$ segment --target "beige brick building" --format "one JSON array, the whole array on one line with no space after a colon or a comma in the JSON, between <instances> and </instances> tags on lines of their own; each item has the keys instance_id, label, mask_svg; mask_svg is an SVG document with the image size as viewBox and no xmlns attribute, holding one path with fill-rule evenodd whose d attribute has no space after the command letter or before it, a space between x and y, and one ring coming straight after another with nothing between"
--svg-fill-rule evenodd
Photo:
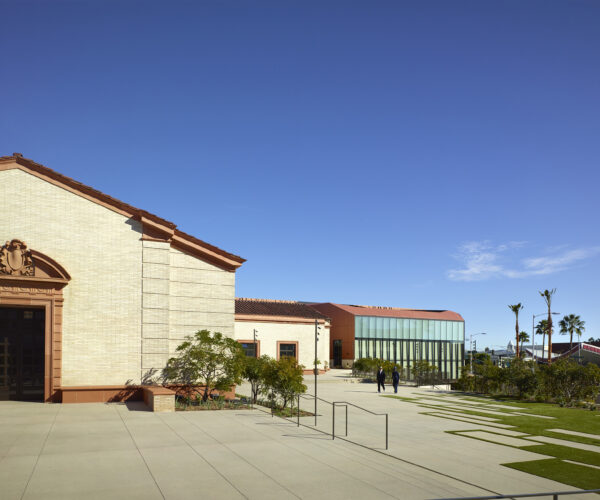
<instances>
[{"instance_id":1,"label":"beige brick building","mask_svg":"<svg viewBox=\"0 0 600 500\"><path fill-rule=\"evenodd\" d=\"M245 260L178 230L175 224L115 199L21 156L15 155L0 158L0 199L4 208L0 223L0 308L0 398L37 399L48 401L103 401L121 398L132 384L139 384L162 367L184 337L201 329L217 330L229 336L234 336L235 290L235 271Z\"/></svg>"},{"instance_id":2,"label":"beige brick building","mask_svg":"<svg viewBox=\"0 0 600 500\"><path fill-rule=\"evenodd\" d=\"M241 342L248 356L256 356L267 355L275 359L285 356L295 357L299 364L303 365L305 374L314 372L315 348L315 328L317 328L318 339L316 347L316 356L320 363L318 367L321 372L330 365L329 345L330 341L330 323L329 318L303 302L292 301L237 298L235 306L235 339Z\"/></svg>"}]
</instances>

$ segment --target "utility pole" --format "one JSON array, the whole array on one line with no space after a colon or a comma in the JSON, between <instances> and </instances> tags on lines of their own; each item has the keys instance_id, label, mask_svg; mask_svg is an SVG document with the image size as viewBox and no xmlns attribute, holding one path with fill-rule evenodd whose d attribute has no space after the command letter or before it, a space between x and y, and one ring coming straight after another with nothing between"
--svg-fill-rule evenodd
<instances>
[{"instance_id":1,"label":"utility pole","mask_svg":"<svg viewBox=\"0 0 600 500\"><path fill-rule=\"evenodd\" d=\"M315 380L314 389L315 395L314 402L314 406L315 426L317 426L317 379L318 375L317 360L318 359L317 354L317 347L319 332L318 321L319 320L315 319L315 342L314 365L314 372Z\"/></svg>"},{"instance_id":2,"label":"utility pole","mask_svg":"<svg viewBox=\"0 0 600 500\"><path fill-rule=\"evenodd\" d=\"M480 335L484 335L487 333L485 332L478 332L480 333L470 334L470 375L473 375L473 336Z\"/></svg>"}]
</instances>

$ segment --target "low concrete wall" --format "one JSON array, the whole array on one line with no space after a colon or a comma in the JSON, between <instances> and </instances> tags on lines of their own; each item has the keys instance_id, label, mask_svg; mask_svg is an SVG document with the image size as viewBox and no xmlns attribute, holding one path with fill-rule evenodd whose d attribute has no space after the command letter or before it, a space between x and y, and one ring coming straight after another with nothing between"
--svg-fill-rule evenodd
<instances>
[{"instance_id":1,"label":"low concrete wall","mask_svg":"<svg viewBox=\"0 0 600 500\"><path fill-rule=\"evenodd\" d=\"M143 395L145 404L154 412L171 412L175 411L175 392L167 388L158 386L143 386Z\"/></svg>"}]
</instances>

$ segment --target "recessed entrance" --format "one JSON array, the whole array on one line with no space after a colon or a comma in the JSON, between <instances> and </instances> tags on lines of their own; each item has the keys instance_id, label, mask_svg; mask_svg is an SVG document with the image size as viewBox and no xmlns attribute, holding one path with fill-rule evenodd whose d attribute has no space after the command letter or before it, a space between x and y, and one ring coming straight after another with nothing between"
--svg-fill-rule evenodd
<instances>
[{"instance_id":1,"label":"recessed entrance","mask_svg":"<svg viewBox=\"0 0 600 500\"><path fill-rule=\"evenodd\" d=\"M333 343L333 366L336 368L342 368L342 340L334 340Z\"/></svg>"},{"instance_id":2,"label":"recessed entrance","mask_svg":"<svg viewBox=\"0 0 600 500\"><path fill-rule=\"evenodd\" d=\"M39 308L13 307L0 307L0 400L44 401L45 356L45 309Z\"/></svg>"}]
</instances>

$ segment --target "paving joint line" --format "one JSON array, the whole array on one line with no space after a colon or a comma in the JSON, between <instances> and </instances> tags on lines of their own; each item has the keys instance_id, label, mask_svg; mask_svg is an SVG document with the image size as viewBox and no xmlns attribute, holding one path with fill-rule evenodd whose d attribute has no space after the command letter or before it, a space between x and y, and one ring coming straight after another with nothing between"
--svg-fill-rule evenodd
<instances>
[{"instance_id":1,"label":"paving joint line","mask_svg":"<svg viewBox=\"0 0 600 500\"><path fill-rule=\"evenodd\" d=\"M114 408L120 419L127 431L139 455L143 461L147 469L155 484L163 499L166 500L166 498L156 479L151 470L146 460L138 446L130 430L118 409L118 405L115 405Z\"/></svg>"},{"instance_id":2,"label":"paving joint line","mask_svg":"<svg viewBox=\"0 0 600 500\"><path fill-rule=\"evenodd\" d=\"M222 473L205 457L199 452L167 422L163 418L159 416L158 418L197 455L203 460L232 487L244 498L248 499L248 497L236 486ZM192 423L188 421L185 417L182 417L188 424L193 425Z\"/></svg>"},{"instance_id":3,"label":"paving joint line","mask_svg":"<svg viewBox=\"0 0 600 500\"><path fill-rule=\"evenodd\" d=\"M278 481L270 475L253 464L241 455L232 449L227 445L223 443L216 438L209 435L210 437L233 453L254 468L274 481L277 484L290 493L298 498L301 498L283 484ZM183 418L188 422L199 429L207 435L209 434L203 429L194 423L189 421L187 418Z\"/></svg>"},{"instance_id":4,"label":"paving joint line","mask_svg":"<svg viewBox=\"0 0 600 500\"><path fill-rule=\"evenodd\" d=\"M59 406L56 412L52 423L47 433L41 448L36 458L35 462L22 493L20 499L22 500L26 492L38 464L40 456L41 456L45 448L48 439L56 422L59 413L63 406Z\"/></svg>"},{"instance_id":5,"label":"paving joint line","mask_svg":"<svg viewBox=\"0 0 600 500\"><path fill-rule=\"evenodd\" d=\"M300 450L296 448L293 449L300 454L308 457L312 460L318 462L327 466L345 475L350 477L355 478L355 477L338 468L327 462L323 461L316 457ZM378 488L375 485L369 484L369 486L378 490L385 494L394 498L402 498L400 497L396 497ZM321 433L329 434L325 432L306 425L301 423L301 426L306 427L312 430L315 430ZM268 436L264 432L256 431L264 436ZM326 445L319 443L323 449ZM289 422L291 425L295 425L293 422ZM246 422L242 424L248 426ZM284 417L278 417L282 418L287 421ZM368 466L372 469L374 467ZM353 444L355 443L349 442Z\"/></svg>"}]
</instances>

